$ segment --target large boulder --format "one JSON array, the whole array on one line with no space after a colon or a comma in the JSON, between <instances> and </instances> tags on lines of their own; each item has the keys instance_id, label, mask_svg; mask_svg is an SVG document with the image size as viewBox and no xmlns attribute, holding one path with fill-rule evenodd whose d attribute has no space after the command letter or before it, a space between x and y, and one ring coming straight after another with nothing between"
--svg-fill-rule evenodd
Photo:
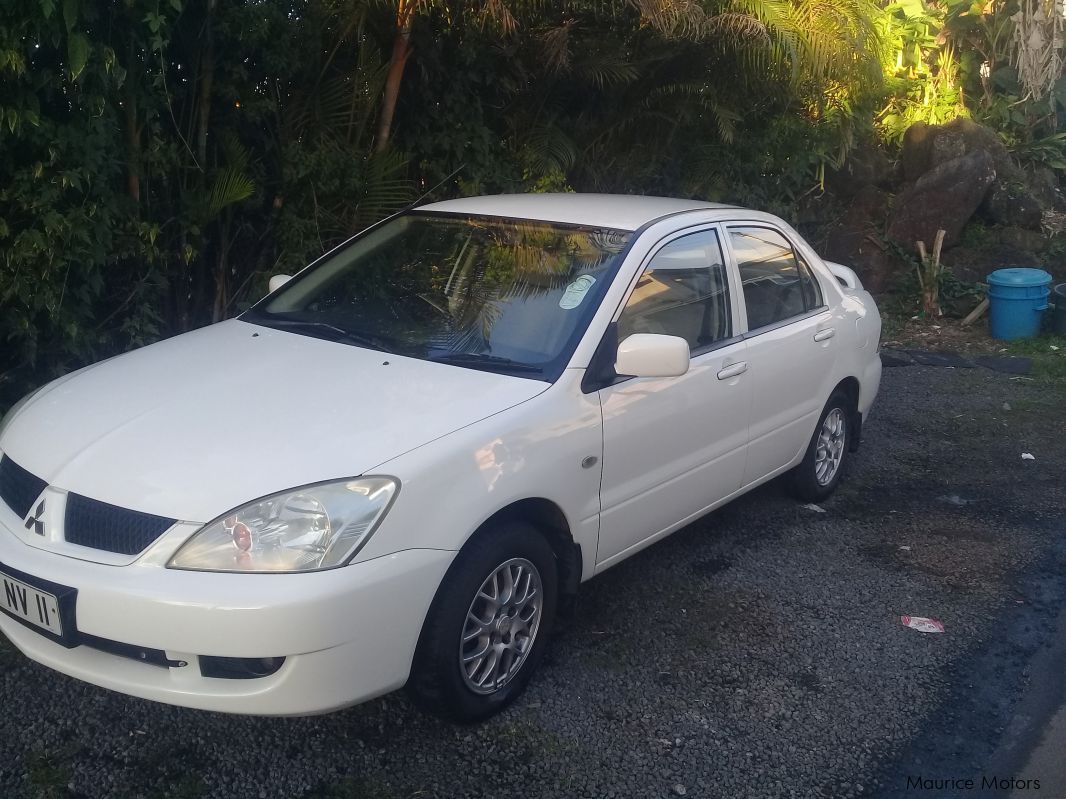
<instances>
[{"instance_id":1,"label":"large boulder","mask_svg":"<svg viewBox=\"0 0 1066 799\"><path fill-rule=\"evenodd\" d=\"M917 181L930 167L933 141L935 133L938 129L923 122L916 122L905 131L902 143L900 158L904 181L911 183Z\"/></svg>"},{"instance_id":2,"label":"large boulder","mask_svg":"<svg viewBox=\"0 0 1066 799\"><path fill-rule=\"evenodd\" d=\"M1003 181L1019 180L1020 169L1016 166L1002 141L994 131L965 118L957 118L941 126L930 126L930 135L929 169L933 168L947 161L975 152L985 151L992 157L997 174L997 179Z\"/></svg>"},{"instance_id":3,"label":"large boulder","mask_svg":"<svg viewBox=\"0 0 1066 799\"><path fill-rule=\"evenodd\" d=\"M1066 198L1063 194L1056 171L1050 167L1035 165L1031 165L1025 169L1025 183L1034 198L1042 205L1045 210L1054 210L1061 211L1066 210Z\"/></svg>"},{"instance_id":4,"label":"large boulder","mask_svg":"<svg viewBox=\"0 0 1066 799\"><path fill-rule=\"evenodd\" d=\"M851 197L847 208L834 228L828 233L825 244L825 257L853 268L858 274L865 287L874 292L883 292L891 288L901 266L883 244L883 227L889 197L885 192L872 185L866 185Z\"/></svg>"},{"instance_id":5,"label":"large boulder","mask_svg":"<svg viewBox=\"0 0 1066 799\"><path fill-rule=\"evenodd\" d=\"M918 240L932 245L938 229L945 229L945 246L949 247L958 242L962 229L984 200L996 178L995 161L986 150L975 150L935 165L923 174L896 197L887 232L889 237L910 251Z\"/></svg>"},{"instance_id":6,"label":"large boulder","mask_svg":"<svg viewBox=\"0 0 1066 799\"><path fill-rule=\"evenodd\" d=\"M999 136L992 130L965 118L958 118L943 125L933 126L918 122L905 132L901 155L901 162L905 180L912 183L942 165L961 157L980 152L988 154L992 159L996 174L995 183L978 207L982 217L995 224L1039 230L1046 205L1029 185L1028 175L1017 166Z\"/></svg>"},{"instance_id":7,"label":"large boulder","mask_svg":"<svg viewBox=\"0 0 1066 799\"><path fill-rule=\"evenodd\" d=\"M991 222L1000 225L1037 231L1041 229L1044 208L1042 204L1026 185L1018 181L997 180L980 208L982 215Z\"/></svg>"},{"instance_id":8,"label":"large boulder","mask_svg":"<svg viewBox=\"0 0 1066 799\"><path fill-rule=\"evenodd\" d=\"M891 188L895 181L895 173L892 161L882 149L875 144L861 144L850 151L841 167L826 170L826 184L834 195L842 199L850 199L868 187Z\"/></svg>"}]
</instances>

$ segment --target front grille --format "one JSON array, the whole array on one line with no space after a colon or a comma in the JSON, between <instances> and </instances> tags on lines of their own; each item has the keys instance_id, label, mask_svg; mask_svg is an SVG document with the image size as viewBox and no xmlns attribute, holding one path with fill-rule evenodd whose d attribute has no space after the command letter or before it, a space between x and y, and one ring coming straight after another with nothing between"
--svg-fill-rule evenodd
<instances>
[{"instance_id":1,"label":"front grille","mask_svg":"<svg viewBox=\"0 0 1066 799\"><path fill-rule=\"evenodd\" d=\"M24 469L5 455L0 460L0 498L21 518L26 517L31 509L34 502L47 487L47 483Z\"/></svg>"},{"instance_id":2,"label":"front grille","mask_svg":"<svg viewBox=\"0 0 1066 799\"><path fill-rule=\"evenodd\" d=\"M138 554L157 539L177 521L126 509L71 493L67 499L65 518L65 538L67 542L87 547L128 555Z\"/></svg>"}]
</instances>

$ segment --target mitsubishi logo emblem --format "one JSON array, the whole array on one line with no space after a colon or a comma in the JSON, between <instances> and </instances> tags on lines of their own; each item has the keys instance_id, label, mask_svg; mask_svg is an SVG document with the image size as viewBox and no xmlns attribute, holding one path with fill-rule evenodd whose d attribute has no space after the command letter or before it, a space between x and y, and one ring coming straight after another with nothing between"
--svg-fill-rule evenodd
<instances>
[{"instance_id":1,"label":"mitsubishi logo emblem","mask_svg":"<svg viewBox=\"0 0 1066 799\"><path fill-rule=\"evenodd\" d=\"M43 517L45 508L45 501L41 500L36 509L25 521L25 528L32 531L41 536L45 536L45 526L43 521Z\"/></svg>"}]
</instances>

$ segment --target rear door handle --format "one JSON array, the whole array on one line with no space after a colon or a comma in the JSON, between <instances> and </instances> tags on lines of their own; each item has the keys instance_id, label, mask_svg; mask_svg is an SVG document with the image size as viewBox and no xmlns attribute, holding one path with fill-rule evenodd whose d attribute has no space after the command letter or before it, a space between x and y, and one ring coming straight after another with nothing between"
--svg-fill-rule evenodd
<instances>
[{"instance_id":1,"label":"rear door handle","mask_svg":"<svg viewBox=\"0 0 1066 799\"><path fill-rule=\"evenodd\" d=\"M720 380L726 380L744 373L748 370L748 366L747 362L738 362L727 366L717 372L717 378Z\"/></svg>"},{"instance_id":2,"label":"rear door handle","mask_svg":"<svg viewBox=\"0 0 1066 799\"><path fill-rule=\"evenodd\" d=\"M821 330L814 334L813 338L815 342L820 342L825 341L831 338L835 335L835 328L828 328Z\"/></svg>"}]
</instances>

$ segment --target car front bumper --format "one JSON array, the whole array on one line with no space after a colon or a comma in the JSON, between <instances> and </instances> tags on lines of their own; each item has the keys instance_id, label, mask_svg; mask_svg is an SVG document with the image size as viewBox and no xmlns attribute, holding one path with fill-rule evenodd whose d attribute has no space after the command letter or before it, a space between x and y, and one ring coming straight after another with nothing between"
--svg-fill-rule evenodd
<instances>
[{"instance_id":1,"label":"car front bumper","mask_svg":"<svg viewBox=\"0 0 1066 799\"><path fill-rule=\"evenodd\" d=\"M332 570L305 574L233 574L183 571L136 564L119 567L87 562L30 547L9 532L0 519L0 568L76 589L76 634L64 646L0 612L0 630L28 657L65 674L119 692L161 702L214 711L263 715L306 715L333 711L383 694L405 685L426 612L455 552L439 550L409 550ZM201 673L200 657L286 658L278 671L268 676L246 679L207 677ZM158 665L100 649L91 643L95 638L126 645L130 649L161 650L174 665Z\"/></svg>"}]
</instances>

